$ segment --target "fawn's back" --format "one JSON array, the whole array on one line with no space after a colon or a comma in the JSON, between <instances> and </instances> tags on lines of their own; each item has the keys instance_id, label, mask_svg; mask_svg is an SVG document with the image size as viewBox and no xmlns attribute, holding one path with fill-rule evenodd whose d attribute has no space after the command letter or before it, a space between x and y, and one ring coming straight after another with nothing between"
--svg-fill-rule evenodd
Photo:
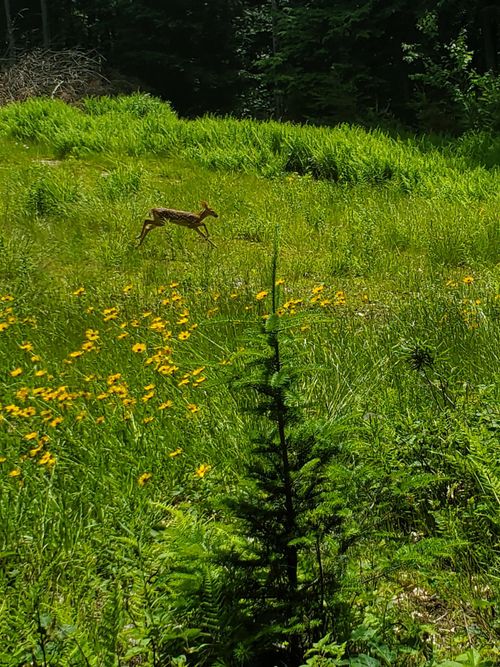
<instances>
[{"instance_id":1,"label":"fawn's back","mask_svg":"<svg viewBox=\"0 0 500 667\"><path fill-rule=\"evenodd\" d=\"M156 208L151 211L156 213L157 217L163 220L177 221L194 222L192 223L199 221L199 215L192 212L182 211L174 209L166 208Z\"/></svg>"}]
</instances>

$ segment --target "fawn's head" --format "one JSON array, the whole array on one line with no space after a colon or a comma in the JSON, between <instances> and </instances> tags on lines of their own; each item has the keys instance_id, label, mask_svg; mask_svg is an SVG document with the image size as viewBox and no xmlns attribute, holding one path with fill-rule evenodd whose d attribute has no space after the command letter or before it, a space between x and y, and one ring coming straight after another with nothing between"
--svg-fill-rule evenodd
<instances>
[{"instance_id":1,"label":"fawn's head","mask_svg":"<svg viewBox=\"0 0 500 667\"><path fill-rule=\"evenodd\" d=\"M212 216L213 217L218 218L218 214L212 209L211 209L206 201L201 201L201 205L203 209L202 213L204 217L208 216Z\"/></svg>"}]
</instances>

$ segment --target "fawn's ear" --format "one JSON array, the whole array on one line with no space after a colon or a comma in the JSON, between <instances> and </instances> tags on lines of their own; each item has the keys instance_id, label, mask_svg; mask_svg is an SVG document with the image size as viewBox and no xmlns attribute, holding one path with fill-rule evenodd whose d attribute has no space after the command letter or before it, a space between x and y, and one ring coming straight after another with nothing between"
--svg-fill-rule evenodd
<instances>
[{"instance_id":1,"label":"fawn's ear","mask_svg":"<svg viewBox=\"0 0 500 667\"><path fill-rule=\"evenodd\" d=\"M209 208L208 203L204 200L200 202L201 206L205 209Z\"/></svg>"}]
</instances>

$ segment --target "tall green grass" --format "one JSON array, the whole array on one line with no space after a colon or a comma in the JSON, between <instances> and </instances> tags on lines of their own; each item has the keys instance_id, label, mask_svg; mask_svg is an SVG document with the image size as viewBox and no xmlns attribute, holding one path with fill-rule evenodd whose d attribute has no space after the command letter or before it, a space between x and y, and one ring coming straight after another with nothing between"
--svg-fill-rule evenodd
<instances>
[{"instance_id":1,"label":"tall green grass","mask_svg":"<svg viewBox=\"0 0 500 667\"><path fill-rule=\"evenodd\" d=\"M471 169L466 156L474 156L478 145L484 146L486 138L475 144L471 139L463 141L460 150L455 152L434 150L419 151L419 141L392 139L378 131L369 132L363 129L344 125L329 129L268 122L264 123L248 120L221 119L206 117L192 121L179 120L167 104L143 95L121 98L88 99L80 108L70 107L57 100L31 100L21 105L11 104L0 111L3 135L20 140L33 140L48 144L57 157L80 156L97 153L122 153L134 156L152 155L183 156L211 168L245 172L254 172L267 176L277 176L285 173L310 174L315 178L350 184L390 184L404 192L464 199L489 197L497 194L496 177L480 167Z\"/></svg>"},{"instance_id":2,"label":"tall green grass","mask_svg":"<svg viewBox=\"0 0 500 667\"><path fill-rule=\"evenodd\" d=\"M275 231L279 226L280 317L307 417L327 434L338 455L329 472L338 485L343 517L353 536L353 547L340 556L333 540L324 554L325 566L345 571L332 608L345 610L345 660L363 652L373 664L433 665L472 646L496 661L498 557L498 417L500 357L500 235L497 172L468 166L467 157L427 148L349 127L322 129L209 118L183 122L157 99L136 97L87 101L78 110L55 101L35 100L1 109L0 250L0 495L0 637L0 664L114 665L161 664L200 664L217 635L218 575L209 555L236 538L212 502L221 491L227 494L238 485L255 423L246 411L250 399L232 388L253 356L255 332L270 309L271 258ZM153 231L138 250L135 237L152 205L193 210L205 198L220 215L207 223L217 248L204 244L192 231L174 227ZM165 375L148 358L167 346L175 370ZM93 348L83 349L89 330L100 332ZM38 453L30 454L43 435L51 436ZM39 462L47 450L55 459L53 466ZM145 352L133 352L135 343L147 345ZM202 464L211 467L202 477L197 472Z\"/></svg>"}]
</instances>

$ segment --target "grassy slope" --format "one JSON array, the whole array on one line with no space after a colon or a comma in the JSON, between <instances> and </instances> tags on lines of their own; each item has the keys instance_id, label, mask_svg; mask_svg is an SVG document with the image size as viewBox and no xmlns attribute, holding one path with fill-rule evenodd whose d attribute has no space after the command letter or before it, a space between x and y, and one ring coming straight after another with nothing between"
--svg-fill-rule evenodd
<instances>
[{"instance_id":1,"label":"grassy slope","mask_svg":"<svg viewBox=\"0 0 500 667\"><path fill-rule=\"evenodd\" d=\"M127 614L117 612L112 572L126 571L129 538L148 545L150 528L165 518L165 506L179 499L200 508L212 484L235 484L245 449L246 420L226 382L244 357L247 333L269 309L268 298L255 299L260 290L269 290L269 269L275 225L280 227L281 302L288 303L283 319L295 334L295 354L305 368L302 390L313 414L337 426L357 459L348 479L364 493L364 461L380 462L381 477L399 483L398 463L415 455L409 443L422 438L422 447L437 448L432 431L441 418L431 393L402 360L404 347L423 342L433 350L464 415L474 411L492 414L498 402L500 280L499 265L498 175L466 166L464 159L418 154L418 148L349 128L327 131L204 119L183 123L157 106L152 114L116 112L89 117L56 104L2 109L1 178L2 255L0 321L9 325L0 333L2 428L0 432L2 542L8 557L3 579L7 595L1 624L15 640L5 653L20 656L37 642L37 609L75 627L85 654L103 657L127 641L127 631L105 629L106 613L122 628ZM493 507L497 445L487 433L452 416L453 426L439 435L442 456L453 457L458 437L467 442L477 466L477 501ZM175 228L152 232L140 250L133 241L150 206L159 205L195 210L200 199L207 199L221 217L208 225L218 248L204 245L193 232ZM144 360L166 346L176 371L166 376ZM465 583L446 573L436 589L458 599ZM96 349L75 357L90 329L100 331ZM28 432L52 439L31 457ZM417 508L411 526L427 535L426 512ZM16 415L5 406L35 406L35 416ZM473 558L488 572L490 554L475 550ZM32 395L35 387L64 387L58 394ZM372 497L356 509L364 522L370 516ZM47 449L58 460L52 468L38 463ZM472 554L457 547L456 560L461 569ZM194 473L203 462L213 467L203 479ZM492 642L487 621L478 644ZM153 325L156 316L172 334L171 339ZM453 652L445 629L437 642ZM144 471L153 475L143 488L136 482ZM108 391L112 384L127 384L121 395ZM137 341L148 345L144 354L131 351ZM104 309L115 307L117 319L106 319ZM336 174L336 182L312 178ZM390 564L392 546L380 559ZM185 342L178 337L183 330L192 334ZM422 499L430 493L422 480ZM20 349L29 340L34 350ZM91 618L100 618L101 633ZM123 376L109 384L114 372ZM195 387L199 375L208 379ZM159 410L168 399L173 406Z\"/></svg>"}]
</instances>

